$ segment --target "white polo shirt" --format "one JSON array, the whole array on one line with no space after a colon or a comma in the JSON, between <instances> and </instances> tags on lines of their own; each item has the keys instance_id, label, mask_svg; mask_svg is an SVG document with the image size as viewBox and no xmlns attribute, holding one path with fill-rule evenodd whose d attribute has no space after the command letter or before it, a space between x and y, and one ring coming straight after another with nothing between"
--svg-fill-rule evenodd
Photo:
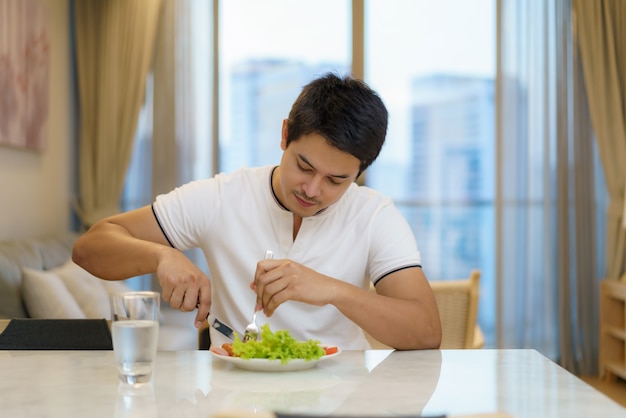
<instances>
[{"instance_id":1,"label":"white polo shirt","mask_svg":"<svg viewBox=\"0 0 626 418\"><path fill-rule=\"evenodd\" d=\"M257 261L262 259L267 249L273 251L275 259L288 258L321 273L366 289L392 272L409 267L420 266L420 255L410 227L389 198L371 189L353 183L339 200L318 215L304 218L296 239L292 239L293 217L276 199L271 186L272 165L255 168L244 168L230 174L221 174L209 179L193 181L157 198L152 206L157 220L171 244L180 251L200 247L206 257L212 285L211 323L215 319L241 335L251 318L257 296L248 288L253 279ZM272 330L288 329L297 340L318 339L324 344L335 345L345 349L367 349L369 345L362 330L331 305L319 307L289 300L280 306L269 319L261 314L256 317L258 325L269 322ZM220 344L223 337L211 329L212 344Z\"/></svg>"}]
</instances>

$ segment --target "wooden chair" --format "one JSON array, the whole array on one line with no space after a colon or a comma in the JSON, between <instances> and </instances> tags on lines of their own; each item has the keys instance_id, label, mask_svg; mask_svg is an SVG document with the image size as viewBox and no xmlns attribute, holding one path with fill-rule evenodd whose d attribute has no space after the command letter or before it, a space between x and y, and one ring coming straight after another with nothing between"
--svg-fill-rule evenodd
<instances>
[{"instance_id":1,"label":"wooden chair","mask_svg":"<svg viewBox=\"0 0 626 418\"><path fill-rule=\"evenodd\" d=\"M432 281L430 283L436 298L442 324L442 340L441 349L475 349L484 347L484 337L477 323L477 319L479 296L480 271L474 269L468 279Z\"/></svg>"}]
</instances>

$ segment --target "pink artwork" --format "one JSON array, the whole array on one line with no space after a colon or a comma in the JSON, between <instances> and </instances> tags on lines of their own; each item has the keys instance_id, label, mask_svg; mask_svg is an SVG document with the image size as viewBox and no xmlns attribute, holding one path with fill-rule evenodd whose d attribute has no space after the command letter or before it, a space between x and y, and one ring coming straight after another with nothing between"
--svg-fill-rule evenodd
<instances>
[{"instance_id":1,"label":"pink artwork","mask_svg":"<svg viewBox=\"0 0 626 418\"><path fill-rule=\"evenodd\" d=\"M5 145L39 151L45 150L47 139L48 103L50 56L50 46L47 10L36 0L0 0L0 145Z\"/></svg>"}]
</instances>

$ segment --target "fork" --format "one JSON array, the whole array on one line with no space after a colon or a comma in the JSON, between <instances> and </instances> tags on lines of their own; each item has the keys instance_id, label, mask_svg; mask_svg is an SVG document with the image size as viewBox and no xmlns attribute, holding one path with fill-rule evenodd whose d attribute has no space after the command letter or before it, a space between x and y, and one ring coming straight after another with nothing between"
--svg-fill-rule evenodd
<instances>
[{"instance_id":1,"label":"fork","mask_svg":"<svg viewBox=\"0 0 626 418\"><path fill-rule=\"evenodd\" d=\"M256 321L257 311L255 305L255 309L252 318L252 322L246 327L242 341L245 343L249 340L255 340L258 338L259 330ZM264 259L272 259L273 255L273 252L267 249Z\"/></svg>"}]
</instances>

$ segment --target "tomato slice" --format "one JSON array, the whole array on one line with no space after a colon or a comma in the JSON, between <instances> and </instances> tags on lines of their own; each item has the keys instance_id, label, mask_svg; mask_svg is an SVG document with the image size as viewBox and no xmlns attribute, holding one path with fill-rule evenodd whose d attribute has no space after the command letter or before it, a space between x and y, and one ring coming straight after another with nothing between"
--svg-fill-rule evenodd
<instances>
[{"instance_id":1,"label":"tomato slice","mask_svg":"<svg viewBox=\"0 0 626 418\"><path fill-rule=\"evenodd\" d=\"M232 343L225 343L220 347L223 349L227 352L229 356L233 357L234 355L233 349L232 347Z\"/></svg>"},{"instance_id":2,"label":"tomato slice","mask_svg":"<svg viewBox=\"0 0 626 418\"><path fill-rule=\"evenodd\" d=\"M332 347L323 347L325 352L325 355L328 355L333 354L338 352L338 347L334 346L330 346Z\"/></svg>"},{"instance_id":3,"label":"tomato slice","mask_svg":"<svg viewBox=\"0 0 626 418\"><path fill-rule=\"evenodd\" d=\"M210 349L210 351L216 354L223 356L230 356L228 352L224 349L220 347L212 346Z\"/></svg>"}]
</instances>

